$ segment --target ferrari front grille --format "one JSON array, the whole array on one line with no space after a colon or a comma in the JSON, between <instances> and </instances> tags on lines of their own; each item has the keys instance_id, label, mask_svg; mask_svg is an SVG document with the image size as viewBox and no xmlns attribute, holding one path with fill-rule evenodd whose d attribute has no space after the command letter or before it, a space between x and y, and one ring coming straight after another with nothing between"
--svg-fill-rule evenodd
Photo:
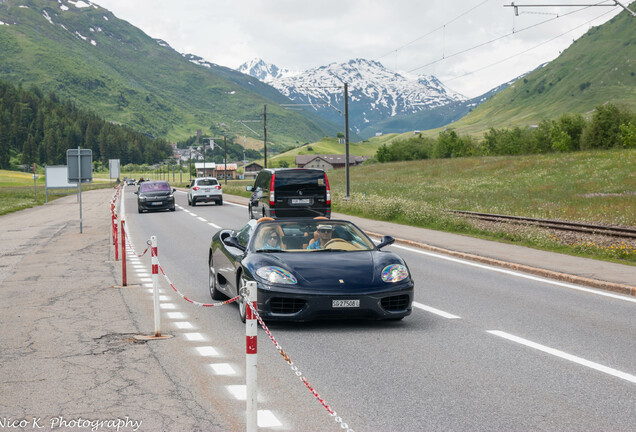
<instances>
[{"instance_id":1,"label":"ferrari front grille","mask_svg":"<svg viewBox=\"0 0 636 432\"><path fill-rule=\"evenodd\" d=\"M384 309L388 311L402 311L407 309L409 304L409 295L399 295L397 296L392 296L386 297L381 300L381 304Z\"/></svg>"},{"instance_id":2,"label":"ferrari front grille","mask_svg":"<svg viewBox=\"0 0 636 432\"><path fill-rule=\"evenodd\" d=\"M270 305L272 313L285 314L293 314L298 312L306 305L306 301L302 299L279 297L271 298Z\"/></svg>"}]
</instances>

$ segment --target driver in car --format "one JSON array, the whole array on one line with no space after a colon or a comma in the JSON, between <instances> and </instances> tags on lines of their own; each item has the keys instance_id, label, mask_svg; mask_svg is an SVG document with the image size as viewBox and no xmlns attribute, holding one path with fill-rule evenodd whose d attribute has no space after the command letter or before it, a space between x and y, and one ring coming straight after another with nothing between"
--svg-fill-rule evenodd
<instances>
[{"instance_id":1,"label":"driver in car","mask_svg":"<svg viewBox=\"0 0 636 432\"><path fill-rule=\"evenodd\" d=\"M262 237L263 241L262 249L266 249L283 250L282 241L278 232L274 229L269 227L263 229Z\"/></svg>"},{"instance_id":2,"label":"driver in car","mask_svg":"<svg viewBox=\"0 0 636 432\"><path fill-rule=\"evenodd\" d=\"M319 224L317 228L318 238L314 241L308 245L307 249L323 249L326 244L332 239L333 227L332 225L324 224Z\"/></svg>"}]
</instances>

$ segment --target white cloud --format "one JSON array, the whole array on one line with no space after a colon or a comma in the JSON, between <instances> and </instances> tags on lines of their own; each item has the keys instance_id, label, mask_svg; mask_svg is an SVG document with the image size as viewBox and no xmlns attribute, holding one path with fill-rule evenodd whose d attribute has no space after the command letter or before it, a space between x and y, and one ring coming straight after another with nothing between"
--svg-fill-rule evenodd
<instances>
[{"instance_id":1,"label":"white cloud","mask_svg":"<svg viewBox=\"0 0 636 432\"><path fill-rule=\"evenodd\" d=\"M296 0L254 0L249 2L232 0L100 0L99 4L154 37L166 40L176 51L195 54L215 63L234 68L255 57L295 71L356 58L379 60L388 68L413 74L435 75L452 88L468 96L475 96L553 59L591 26L603 23L622 10L618 7L591 7L576 13L570 13L581 8L520 8L518 17L505 1L455 0L325 0L317 2L303 2ZM546 44L549 39L581 25L578 29ZM498 64L470 75L462 76L494 63ZM524 51L528 52L506 61L502 60ZM607 12L605 16L586 24L591 19ZM562 0L571 3L582 3L578 0ZM486 44L481 48L470 49L480 44ZM501 37L498 42L486 43Z\"/></svg>"}]
</instances>

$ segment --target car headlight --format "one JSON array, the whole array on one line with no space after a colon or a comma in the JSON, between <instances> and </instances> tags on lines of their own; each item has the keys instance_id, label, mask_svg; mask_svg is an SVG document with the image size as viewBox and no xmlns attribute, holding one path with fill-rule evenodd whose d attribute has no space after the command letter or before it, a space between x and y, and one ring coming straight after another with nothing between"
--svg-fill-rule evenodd
<instances>
[{"instance_id":1,"label":"car headlight","mask_svg":"<svg viewBox=\"0 0 636 432\"><path fill-rule=\"evenodd\" d=\"M385 267L382 271L381 276L383 281L386 282L393 283L401 281L409 277L409 274L406 266L399 264L393 264Z\"/></svg>"},{"instance_id":2,"label":"car headlight","mask_svg":"<svg viewBox=\"0 0 636 432\"><path fill-rule=\"evenodd\" d=\"M257 270L256 274L263 279L271 283L282 284L296 284L297 280L291 273L284 269L279 267L273 266L265 266L267 267L262 267Z\"/></svg>"}]
</instances>

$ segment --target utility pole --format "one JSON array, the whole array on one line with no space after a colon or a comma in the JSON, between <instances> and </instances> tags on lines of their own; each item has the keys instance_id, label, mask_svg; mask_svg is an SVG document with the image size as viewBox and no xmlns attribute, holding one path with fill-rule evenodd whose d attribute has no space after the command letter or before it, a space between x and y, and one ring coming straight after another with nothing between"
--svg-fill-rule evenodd
<instances>
[{"instance_id":1,"label":"utility pole","mask_svg":"<svg viewBox=\"0 0 636 432\"><path fill-rule=\"evenodd\" d=\"M228 171L227 164L227 150L226 137L224 134L224 159L225 183L227 186L227 175Z\"/></svg>"},{"instance_id":2,"label":"utility pole","mask_svg":"<svg viewBox=\"0 0 636 432\"><path fill-rule=\"evenodd\" d=\"M264 168L267 168L267 137L266 116L266 105L264 105L263 123L264 133Z\"/></svg>"},{"instance_id":3,"label":"utility pole","mask_svg":"<svg viewBox=\"0 0 636 432\"><path fill-rule=\"evenodd\" d=\"M349 198L350 194L349 164L349 140L348 105L348 83L344 83L345 113L344 111L345 125L345 151L346 163L345 167L346 181L346 193L345 198ZM341 88L344 86L303 86L300 88L318 88L322 89L337 88ZM339 114L343 115L342 111L327 101L319 97L316 98L323 100L324 104L336 110ZM282 104L280 105L286 107L297 106L314 106L318 104L308 103L310 104Z\"/></svg>"},{"instance_id":4,"label":"utility pole","mask_svg":"<svg viewBox=\"0 0 636 432\"><path fill-rule=\"evenodd\" d=\"M345 147L346 173L346 193L345 198L349 199L350 195L349 161L349 129L348 106L348 83L344 83L345 113Z\"/></svg>"}]
</instances>

